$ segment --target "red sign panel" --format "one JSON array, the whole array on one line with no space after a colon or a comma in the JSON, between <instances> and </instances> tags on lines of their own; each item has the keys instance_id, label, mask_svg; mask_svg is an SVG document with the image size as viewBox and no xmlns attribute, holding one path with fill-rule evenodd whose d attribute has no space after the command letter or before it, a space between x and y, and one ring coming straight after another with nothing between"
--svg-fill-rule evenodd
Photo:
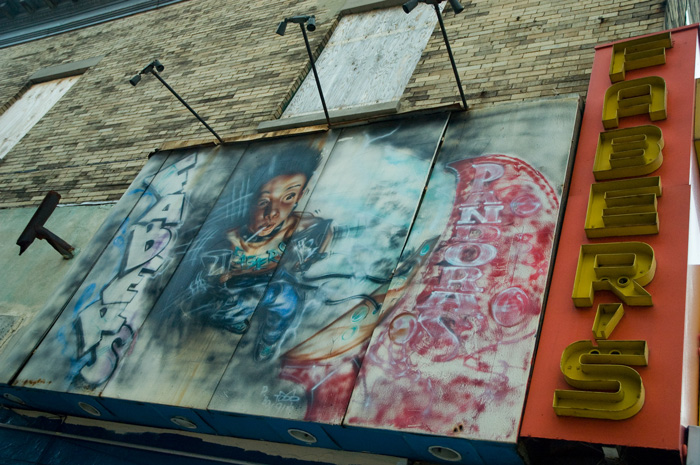
<instances>
[{"instance_id":1,"label":"red sign panel","mask_svg":"<svg viewBox=\"0 0 700 465\"><path fill-rule=\"evenodd\" d=\"M681 450L681 426L697 423L697 301L692 280L696 273L689 247L693 243L690 231L697 228L693 196L697 186L697 162L692 148L693 132L694 84L698 46L698 28L692 26L653 36L597 47L559 246L521 431L521 436L672 450Z\"/></svg>"}]
</instances>

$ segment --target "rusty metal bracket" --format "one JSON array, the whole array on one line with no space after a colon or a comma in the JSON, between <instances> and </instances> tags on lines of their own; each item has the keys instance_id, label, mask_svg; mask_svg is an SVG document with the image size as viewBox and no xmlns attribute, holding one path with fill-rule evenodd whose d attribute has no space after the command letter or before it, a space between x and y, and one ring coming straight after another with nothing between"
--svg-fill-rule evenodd
<instances>
[{"instance_id":1,"label":"rusty metal bracket","mask_svg":"<svg viewBox=\"0 0 700 465\"><path fill-rule=\"evenodd\" d=\"M57 251L62 255L64 259L69 259L73 258L74 247L69 244L46 228L45 229L44 225L60 201L61 195L54 191L49 191L23 231L16 242L20 247L19 255L25 252L35 239L45 240Z\"/></svg>"}]
</instances>

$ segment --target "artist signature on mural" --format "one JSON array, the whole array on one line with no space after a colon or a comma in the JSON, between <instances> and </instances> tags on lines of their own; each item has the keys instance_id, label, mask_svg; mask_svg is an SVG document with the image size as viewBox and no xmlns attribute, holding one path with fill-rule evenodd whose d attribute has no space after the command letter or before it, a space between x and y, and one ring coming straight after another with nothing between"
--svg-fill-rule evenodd
<instances>
[{"instance_id":1,"label":"artist signature on mural","mask_svg":"<svg viewBox=\"0 0 700 465\"><path fill-rule=\"evenodd\" d=\"M271 397L277 403L298 403L301 399L294 389L288 392L280 389L278 393L271 396L267 394L271 391L268 386L263 386L261 393L265 402L268 404L272 402Z\"/></svg>"}]
</instances>

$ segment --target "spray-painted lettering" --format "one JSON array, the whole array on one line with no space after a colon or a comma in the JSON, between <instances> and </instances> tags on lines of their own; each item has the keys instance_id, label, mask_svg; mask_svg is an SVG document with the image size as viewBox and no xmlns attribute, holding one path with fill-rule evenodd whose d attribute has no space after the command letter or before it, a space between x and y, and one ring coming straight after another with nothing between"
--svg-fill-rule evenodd
<instances>
[{"instance_id":1,"label":"spray-painted lettering","mask_svg":"<svg viewBox=\"0 0 700 465\"><path fill-rule=\"evenodd\" d=\"M139 297L168 260L178 228L182 221L186 202L185 188L189 170L196 165L196 155L192 155L168 167L152 180L140 202L154 201L153 205L145 209L132 223L127 219L121 233L113 242L112 247L118 247L122 242L126 243L119 268L116 273L102 288L98 299L78 311L78 316L74 322L77 338L76 374L87 384L95 386L102 384L110 378L124 353L129 349L138 328L146 316Z\"/></svg>"}]
</instances>

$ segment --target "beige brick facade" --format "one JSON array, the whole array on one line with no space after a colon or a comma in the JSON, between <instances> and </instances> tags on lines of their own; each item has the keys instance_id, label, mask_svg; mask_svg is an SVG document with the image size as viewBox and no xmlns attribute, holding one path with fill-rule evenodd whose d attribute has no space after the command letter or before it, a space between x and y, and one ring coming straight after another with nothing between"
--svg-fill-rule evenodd
<instances>
[{"instance_id":1,"label":"beige brick facade","mask_svg":"<svg viewBox=\"0 0 700 465\"><path fill-rule=\"evenodd\" d=\"M309 66L300 34L274 35L275 27L282 17L297 14L316 14L318 29L309 36L317 53L332 30L343 2L314 0L270 2L189 0L164 8L0 50L0 109L26 87L30 75L45 67L104 55L0 163L0 208L35 205L50 188L62 193L64 203L117 200L153 151L165 141L211 138L210 134L150 75L134 89L127 80L156 56L167 66L162 76L224 137L254 135L259 123L279 116ZM495 0L462 1L466 10L456 17L447 6L444 19L470 107L475 108L503 102L577 93L585 96L595 45L664 29L664 0L583 1L525 0L506 2ZM401 113L460 102L459 96L441 35L437 27L401 99Z\"/></svg>"}]
</instances>

